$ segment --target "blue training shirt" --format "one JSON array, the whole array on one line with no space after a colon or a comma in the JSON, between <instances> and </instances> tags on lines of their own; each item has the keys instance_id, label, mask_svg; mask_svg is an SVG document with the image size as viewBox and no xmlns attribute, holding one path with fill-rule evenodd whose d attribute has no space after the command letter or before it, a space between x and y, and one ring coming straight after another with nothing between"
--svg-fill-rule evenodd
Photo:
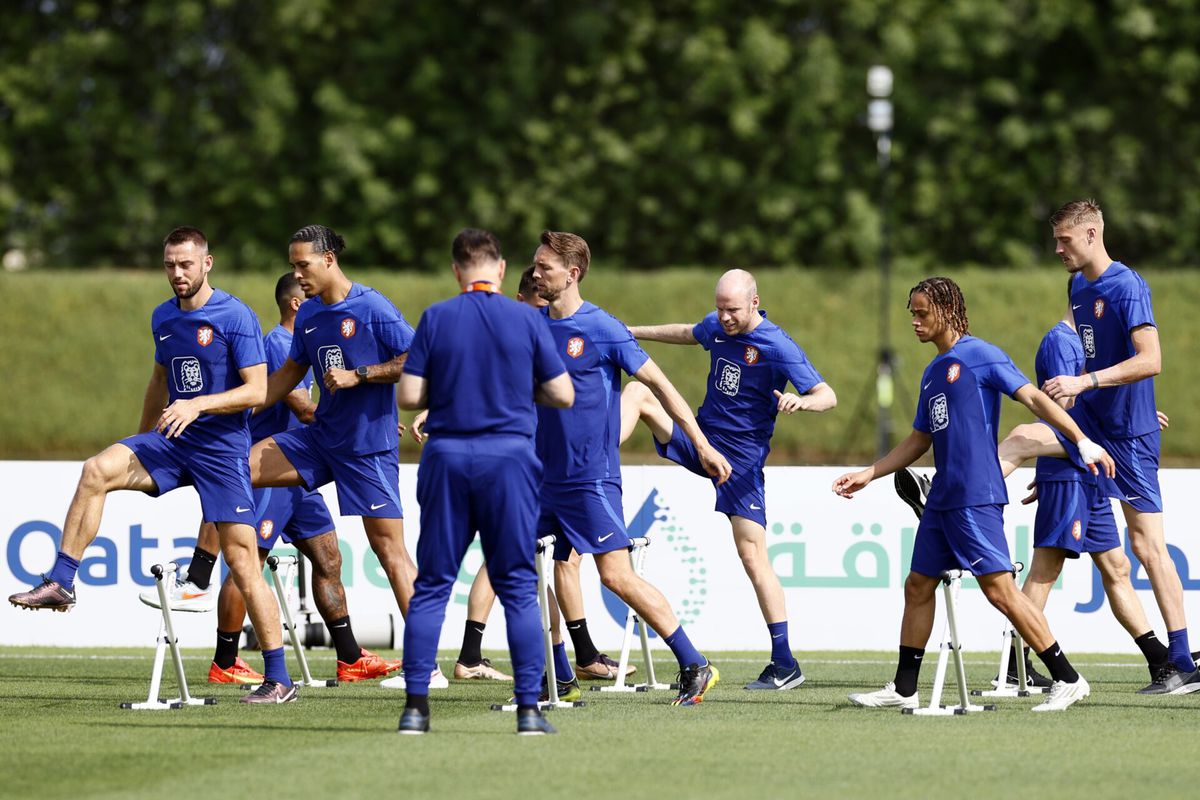
<instances>
[{"instance_id":1,"label":"blue training shirt","mask_svg":"<svg viewBox=\"0 0 1200 800\"><path fill-rule=\"evenodd\" d=\"M934 358L924 371L913 428L932 436L936 471L925 507L935 510L945 510L980 505L1007 504L1008 498L997 455L997 439L1001 394L1011 396L1029 381L1001 349L970 334L960 338L950 350Z\"/></svg>"},{"instance_id":2,"label":"blue training shirt","mask_svg":"<svg viewBox=\"0 0 1200 800\"><path fill-rule=\"evenodd\" d=\"M387 362L408 351L413 340L413 330L396 307L378 291L355 283L344 300L327 307L318 296L301 303L295 320L290 359L303 366L311 366L315 377L332 368L350 369ZM361 455L392 450L398 446L398 414L395 397L395 385L390 383L363 383L334 393L322 390L311 428L315 441L326 450L353 455Z\"/></svg>"},{"instance_id":3,"label":"blue training shirt","mask_svg":"<svg viewBox=\"0 0 1200 800\"><path fill-rule=\"evenodd\" d=\"M429 413L425 431L432 436L463 436L505 434L533 437L536 418L533 395L535 386L561 375L566 369L556 352L552 336L535 309L494 292L470 291L427 308L421 318L404 369L405 373L427 379Z\"/></svg>"},{"instance_id":4,"label":"blue training shirt","mask_svg":"<svg viewBox=\"0 0 1200 800\"><path fill-rule=\"evenodd\" d=\"M1071 285L1071 300L1074 319L1085 357L1085 371L1090 372L1110 367L1135 355L1131 333L1136 326L1155 325L1149 287L1141 276L1120 262L1114 262L1092 283L1081 272L1075 276ZM1133 438L1158 431L1153 377L1128 384L1083 392L1076 400L1097 423L1105 436L1114 439Z\"/></svg>"},{"instance_id":5,"label":"blue training shirt","mask_svg":"<svg viewBox=\"0 0 1200 800\"><path fill-rule=\"evenodd\" d=\"M544 466L544 483L580 482L607 479L621 481L619 455L621 371L632 376L650 359L622 322L592 303L585 302L573 315L562 319L551 318L548 307L541 309L542 317L552 334L557 351L571 376L575 392L574 406L566 409L538 406L537 453Z\"/></svg>"},{"instance_id":6,"label":"blue training shirt","mask_svg":"<svg viewBox=\"0 0 1200 800\"><path fill-rule=\"evenodd\" d=\"M801 395L824 381L798 344L780 327L766 318L766 311L759 311L763 319L756 328L748 333L731 336L724 331L714 311L693 327L693 336L710 355L711 364L705 399L696 416L708 436L715 434L724 438L748 438L764 448L772 435L778 411L774 390L784 391L789 380Z\"/></svg>"},{"instance_id":7,"label":"blue training shirt","mask_svg":"<svg viewBox=\"0 0 1200 800\"><path fill-rule=\"evenodd\" d=\"M155 348L155 359L167 372L168 402L224 392L244 384L238 370L265 362L260 324L253 311L240 300L221 290L215 288L211 297L200 309L181 311L177 297L159 305L153 312L151 325ZM250 410L232 414L201 414L177 439L181 444L246 458L251 444L248 423Z\"/></svg>"},{"instance_id":8,"label":"blue training shirt","mask_svg":"<svg viewBox=\"0 0 1200 800\"><path fill-rule=\"evenodd\" d=\"M302 425L285 402L281 401L271 407L253 415L250 421L251 440L256 442L282 432ZM264 337L264 347L268 372L272 373L280 368L289 356L293 334L281 325L277 325ZM297 386L309 390L313 381L311 368Z\"/></svg>"},{"instance_id":9,"label":"blue training shirt","mask_svg":"<svg viewBox=\"0 0 1200 800\"><path fill-rule=\"evenodd\" d=\"M1035 358L1035 373L1038 386L1042 386L1051 378L1062 375L1080 375L1084 362L1084 354L1078 337L1073 329L1064 322L1059 322L1043 337ZM1036 459L1036 478L1037 482L1058 481L1083 481L1086 475L1071 459L1043 456Z\"/></svg>"}]
</instances>

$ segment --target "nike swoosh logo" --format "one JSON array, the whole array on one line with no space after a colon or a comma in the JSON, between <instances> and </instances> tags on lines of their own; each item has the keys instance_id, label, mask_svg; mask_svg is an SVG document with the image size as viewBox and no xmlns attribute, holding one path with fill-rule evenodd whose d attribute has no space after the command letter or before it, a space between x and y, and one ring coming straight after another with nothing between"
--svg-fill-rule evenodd
<instances>
[{"instance_id":1,"label":"nike swoosh logo","mask_svg":"<svg viewBox=\"0 0 1200 800\"><path fill-rule=\"evenodd\" d=\"M1061 649L1057 650L1056 650L1054 654L1054 657L1059 657L1057 656L1061 655Z\"/></svg>"},{"instance_id":2,"label":"nike swoosh logo","mask_svg":"<svg viewBox=\"0 0 1200 800\"><path fill-rule=\"evenodd\" d=\"M772 635L772 637L773 639L778 638L780 638L784 635L782 634L774 634L776 635Z\"/></svg>"},{"instance_id":3,"label":"nike swoosh logo","mask_svg":"<svg viewBox=\"0 0 1200 800\"><path fill-rule=\"evenodd\" d=\"M342 628L347 627L349 623L342 623L342 624L332 626L335 628Z\"/></svg>"},{"instance_id":4,"label":"nike swoosh logo","mask_svg":"<svg viewBox=\"0 0 1200 800\"><path fill-rule=\"evenodd\" d=\"M971 564L970 565L970 566L974 566L984 559L981 557L969 563Z\"/></svg>"},{"instance_id":5,"label":"nike swoosh logo","mask_svg":"<svg viewBox=\"0 0 1200 800\"><path fill-rule=\"evenodd\" d=\"M605 541L609 538L614 535L614 532L610 532L610 533L598 538L598 542L602 542L601 543Z\"/></svg>"},{"instance_id":6,"label":"nike swoosh logo","mask_svg":"<svg viewBox=\"0 0 1200 800\"><path fill-rule=\"evenodd\" d=\"M370 506L370 510L377 510L386 506L388 503L382 503L380 504L373 504Z\"/></svg>"},{"instance_id":7,"label":"nike swoosh logo","mask_svg":"<svg viewBox=\"0 0 1200 800\"><path fill-rule=\"evenodd\" d=\"M235 512L240 514L241 513L245 513L249 511L251 509L247 508L243 508L239 506L235 508Z\"/></svg>"},{"instance_id":8,"label":"nike swoosh logo","mask_svg":"<svg viewBox=\"0 0 1200 800\"><path fill-rule=\"evenodd\" d=\"M761 507L756 504L751 503L749 507L750 507L751 510L761 510Z\"/></svg>"},{"instance_id":9,"label":"nike swoosh logo","mask_svg":"<svg viewBox=\"0 0 1200 800\"><path fill-rule=\"evenodd\" d=\"M931 380L930 382L926 383L922 388L923 390L927 389L931 386L932 382Z\"/></svg>"},{"instance_id":10,"label":"nike swoosh logo","mask_svg":"<svg viewBox=\"0 0 1200 800\"><path fill-rule=\"evenodd\" d=\"M722 343L727 340L720 337L714 337L714 342L718 343Z\"/></svg>"},{"instance_id":11,"label":"nike swoosh logo","mask_svg":"<svg viewBox=\"0 0 1200 800\"><path fill-rule=\"evenodd\" d=\"M922 655L918 655L914 656L914 660L921 660L923 657L923 653Z\"/></svg>"},{"instance_id":12,"label":"nike swoosh logo","mask_svg":"<svg viewBox=\"0 0 1200 800\"><path fill-rule=\"evenodd\" d=\"M173 334L166 334L168 335L159 336L159 341L163 341L173 336Z\"/></svg>"},{"instance_id":13,"label":"nike swoosh logo","mask_svg":"<svg viewBox=\"0 0 1200 800\"><path fill-rule=\"evenodd\" d=\"M183 600L187 600L194 599L206 596L207 592L192 593L188 593L184 592L181 596ZM229 639L226 641L230 641L233 639Z\"/></svg>"},{"instance_id":14,"label":"nike swoosh logo","mask_svg":"<svg viewBox=\"0 0 1200 800\"><path fill-rule=\"evenodd\" d=\"M1083 306L1079 305L1073 305L1072 308L1072 310L1077 310Z\"/></svg>"},{"instance_id":15,"label":"nike swoosh logo","mask_svg":"<svg viewBox=\"0 0 1200 800\"><path fill-rule=\"evenodd\" d=\"M1141 499L1143 498L1139 496L1134 495L1136 496L1128 496L1126 499L1129 501Z\"/></svg>"},{"instance_id":16,"label":"nike swoosh logo","mask_svg":"<svg viewBox=\"0 0 1200 800\"><path fill-rule=\"evenodd\" d=\"M316 330L319 326L315 326L311 328L305 328L304 331L305 334L308 334Z\"/></svg>"}]
</instances>

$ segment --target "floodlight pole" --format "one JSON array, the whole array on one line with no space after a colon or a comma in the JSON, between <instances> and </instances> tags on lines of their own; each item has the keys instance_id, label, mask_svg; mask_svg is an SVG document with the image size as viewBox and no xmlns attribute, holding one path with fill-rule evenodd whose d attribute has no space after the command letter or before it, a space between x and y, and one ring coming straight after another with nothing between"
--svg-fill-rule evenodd
<instances>
[{"instance_id":1,"label":"floodlight pole","mask_svg":"<svg viewBox=\"0 0 1200 800\"><path fill-rule=\"evenodd\" d=\"M891 345L890 326L890 289L891 275L890 252L890 198L889 171L891 160L891 134L893 126L893 109L890 101L893 79L891 70L884 66L872 66L868 72L867 87L871 99L868 105L868 127L876 134L877 158L879 173L880 250L879 255L880 276L879 345L876 380L877 420L877 454L882 457L891 449L892 437L891 410L894 398L894 352Z\"/></svg>"}]
</instances>

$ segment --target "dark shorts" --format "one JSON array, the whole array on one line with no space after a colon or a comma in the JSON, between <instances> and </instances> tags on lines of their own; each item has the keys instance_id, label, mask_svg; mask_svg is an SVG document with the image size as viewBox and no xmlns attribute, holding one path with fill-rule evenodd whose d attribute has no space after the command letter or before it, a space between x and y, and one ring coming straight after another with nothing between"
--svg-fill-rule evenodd
<instances>
[{"instance_id":1,"label":"dark shorts","mask_svg":"<svg viewBox=\"0 0 1200 800\"><path fill-rule=\"evenodd\" d=\"M156 484L157 490L147 494L158 496L182 486L193 485L200 498L204 522L231 522L253 525L255 520L255 507L251 488L248 456L232 457L226 453L213 453L185 446L156 432L147 432L123 439L119 443L131 449Z\"/></svg>"},{"instance_id":2,"label":"dark shorts","mask_svg":"<svg viewBox=\"0 0 1200 800\"><path fill-rule=\"evenodd\" d=\"M1158 473L1161 444L1161 432L1157 431L1132 438L1112 439L1105 438L1090 415L1081 413L1074 416L1084 433L1093 441L1104 448L1113 459L1116 467L1116 479L1100 478L1101 489L1108 495L1126 503L1137 511L1146 512L1161 512L1163 508Z\"/></svg>"},{"instance_id":3,"label":"dark shorts","mask_svg":"<svg viewBox=\"0 0 1200 800\"><path fill-rule=\"evenodd\" d=\"M319 492L301 487L274 487L254 490L257 516L256 524L257 546L264 550L271 550L281 537L287 543L310 538L332 531L335 527L325 501Z\"/></svg>"},{"instance_id":4,"label":"dark shorts","mask_svg":"<svg viewBox=\"0 0 1200 800\"><path fill-rule=\"evenodd\" d=\"M554 558L563 562L569 558L572 549L580 553L599 554L628 548L630 543L623 518L621 484L616 481L597 480L593 482L562 485L543 484L539 493L540 513L537 525L537 537L556 535Z\"/></svg>"},{"instance_id":5,"label":"dark shorts","mask_svg":"<svg viewBox=\"0 0 1200 800\"><path fill-rule=\"evenodd\" d=\"M365 455L352 455L332 453L319 446L313 439L309 428L297 428L277 434L273 438L280 449L300 475L307 489L314 490L330 482L336 483L340 515L377 518L404 518L399 493L399 463L397 450L383 451Z\"/></svg>"},{"instance_id":6,"label":"dark shorts","mask_svg":"<svg viewBox=\"0 0 1200 800\"><path fill-rule=\"evenodd\" d=\"M1011 571L1013 566L1003 528L1003 505L983 505L938 511L926 508L919 524L912 557L911 570L924 576L937 577L945 570L961 569L976 576Z\"/></svg>"},{"instance_id":7,"label":"dark shorts","mask_svg":"<svg viewBox=\"0 0 1200 800\"><path fill-rule=\"evenodd\" d=\"M655 440L655 446L659 455L680 465L692 472L712 480L716 491L715 511L732 516L736 515L753 521L766 528L765 502L765 479L763 468L765 453L755 453L755 458L749 459L710 437L710 444L728 460L732 468L732 476L723 484L719 485L704 471L693 443L677 425L673 427L671 441L664 445Z\"/></svg>"},{"instance_id":8,"label":"dark shorts","mask_svg":"<svg viewBox=\"0 0 1200 800\"><path fill-rule=\"evenodd\" d=\"M1097 489L1094 484L1076 481L1047 481L1038 483L1038 497L1034 531L1034 548L1062 548L1070 558L1078 558L1080 553L1098 553L1122 547L1108 496Z\"/></svg>"}]
</instances>

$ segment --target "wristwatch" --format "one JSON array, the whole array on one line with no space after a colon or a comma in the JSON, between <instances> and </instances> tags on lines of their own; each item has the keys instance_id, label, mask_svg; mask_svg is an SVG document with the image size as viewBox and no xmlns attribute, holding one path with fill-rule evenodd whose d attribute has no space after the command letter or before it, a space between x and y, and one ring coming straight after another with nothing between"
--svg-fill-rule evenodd
<instances>
[{"instance_id":1,"label":"wristwatch","mask_svg":"<svg viewBox=\"0 0 1200 800\"><path fill-rule=\"evenodd\" d=\"M355 371L357 375L360 379L360 383L365 383L368 379L368 366L362 365L357 367Z\"/></svg>"}]
</instances>

